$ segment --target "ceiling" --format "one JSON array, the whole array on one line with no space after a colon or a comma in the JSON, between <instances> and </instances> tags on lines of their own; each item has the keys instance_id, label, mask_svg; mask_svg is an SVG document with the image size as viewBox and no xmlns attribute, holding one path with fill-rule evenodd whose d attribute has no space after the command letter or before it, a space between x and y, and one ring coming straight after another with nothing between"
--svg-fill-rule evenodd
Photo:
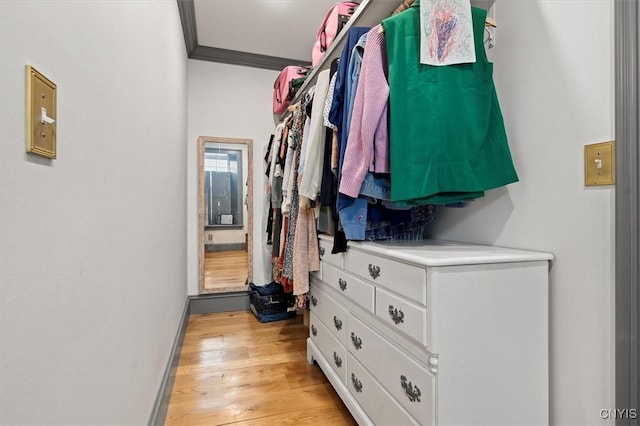
<instances>
[{"instance_id":1,"label":"ceiling","mask_svg":"<svg viewBox=\"0 0 640 426\"><path fill-rule=\"evenodd\" d=\"M316 31L327 12L337 0L177 0L189 58L217 62L275 70L279 71L287 65L309 65L311 60L311 53L316 36Z\"/></svg>"}]
</instances>

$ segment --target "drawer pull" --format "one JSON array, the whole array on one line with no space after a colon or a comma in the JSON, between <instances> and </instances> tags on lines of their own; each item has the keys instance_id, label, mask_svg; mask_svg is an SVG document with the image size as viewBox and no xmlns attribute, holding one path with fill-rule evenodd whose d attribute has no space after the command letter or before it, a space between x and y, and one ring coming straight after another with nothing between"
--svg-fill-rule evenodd
<instances>
[{"instance_id":1,"label":"drawer pull","mask_svg":"<svg viewBox=\"0 0 640 426\"><path fill-rule=\"evenodd\" d=\"M311 328L311 332L313 336L317 336L317 329L312 323Z\"/></svg>"},{"instance_id":2,"label":"drawer pull","mask_svg":"<svg viewBox=\"0 0 640 426\"><path fill-rule=\"evenodd\" d=\"M420 402L421 392L419 388L411 383L410 380L408 383L405 375L401 375L401 385L406 395L411 402Z\"/></svg>"},{"instance_id":3,"label":"drawer pull","mask_svg":"<svg viewBox=\"0 0 640 426\"><path fill-rule=\"evenodd\" d=\"M345 291L347 287L347 282L344 280L340 278L339 277L339 281L338 281L340 289L343 291Z\"/></svg>"},{"instance_id":4,"label":"drawer pull","mask_svg":"<svg viewBox=\"0 0 640 426\"><path fill-rule=\"evenodd\" d=\"M370 275L374 280L378 277L380 276L380 267L372 264L369 264L368 266L368 270Z\"/></svg>"},{"instance_id":5,"label":"drawer pull","mask_svg":"<svg viewBox=\"0 0 640 426\"><path fill-rule=\"evenodd\" d=\"M334 350L333 355L335 365L339 368L341 368L342 364L342 360Z\"/></svg>"},{"instance_id":6,"label":"drawer pull","mask_svg":"<svg viewBox=\"0 0 640 426\"><path fill-rule=\"evenodd\" d=\"M361 393L362 391L362 384L360 380L356 377L354 373L351 374L351 379L353 386L356 391L356 392Z\"/></svg>"},{"instance_id":7,"label":"drawer pull","mask_svg":"<svg viewBox=\"0 0 640 426\"><path fill-rule=\"evenodd\" d=\"M362 340L353 332L351 332L351 337L352 343L356 350L358 350L362 348Z\"/></svg>"},{"instance_id":8,"label":"drawer pull","mask_svg":"<svg viewBox=\"0 0 640 426\"><path fill-rule=\"evenodd\" d=\"M318 302L316 297L313 295L311 295L311 302L314 307L316 307Z\"/></svg>"},{"instance_id":9,"label":"drawer pull","mask_svg":"<svg viewBox=\"0 0 640 426\"><path fill-rule=\"evenodd\" d=\"M337 330L341 330L343 325L342 321L335 316L333 317L334 323L334 325Z\"/></svg>"},{"instance_id":10,"label":"drawer pull","mask_svg":"<svg viewBox=\"0 0 640 426\"><path fill-rule=\"evenodd\" d=\"M389 305L389 307L388 311L391 318L394 322L396 325L403 322L404 317L404 313L400 310L392 305Z\"/></svg>"},{"instance_id":11,"label":"drawer pull","mask_svg":"<svg viewBox=\"0 0 640 426\"><path fill-rule=\"evenodd\" d=\"M323 257L325 253L325 249L324 247L320 247L319 249L319 253L321 258Z\"/></svg>"}]
</instances>

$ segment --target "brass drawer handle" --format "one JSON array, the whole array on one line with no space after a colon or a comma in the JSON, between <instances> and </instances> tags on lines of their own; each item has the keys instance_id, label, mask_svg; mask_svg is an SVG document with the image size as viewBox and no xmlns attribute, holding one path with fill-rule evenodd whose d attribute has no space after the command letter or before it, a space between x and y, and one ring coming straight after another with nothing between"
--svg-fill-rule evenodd
<instances>
[{"instance_id":1,"label":"brass drawer handle","mask_svg":"<svg viewBox=\"0 0 640 426\"><path fill-rule=\"evenodd\" d=\"M360 380L356 377L354 373L351 374L351 379L353 386L356 391L357 392L361 393L362 391L362 384Z\"/></svg>"},{"instance_id":2,"label":"brass drawer handle","mask_svg":"<svg viewBox=\"0 0 640 426\"><path fill-rule=\"evenodd\" d=\"M342 321L335 316L333 318L334 322L334 326L335 326L337 330L341 330L343 325Z\"/></svg>"},{"instance_id":3,"label":"brass drawer handle","mask_svg":"<svg viewBox=\"0 0 640 426\"><path fill-rule=\"evenodd\" d=\"M312 323L311 328L311 332L313 336L317 336L317 329Z\"/></svg>"},{"instance_id":4,"label":"brass drawer handle","mask_svg":"<svg viewBox=\"0 0 640 426\"><path fill-rule=\"evenodd\" d=\"M316 297L313 295L311 295L311 302L314 307L316 307L318 302Z\"/></svg>"},{"instance_id":5,"label":"brass drawer handle","mask_svg":"<svg viewBox=\"0 0 640 426\"><path fill-rule=\"evenodd\" d=\"M338 356L336 352L334 350L333 355L335 365L339 368L341 368L342 364L342 359Z\"/></svg>"},{"instance_id":6,"label":"brass drawer handle","mask_svg":"<svg viewBox=\"0 0 640 426\"><path fill-rule=\"evenodd\" d=\"M370 275L374 280L378 277L380 276L380 267L372 264L369 264L368 266L368 270Z\"/></svg>"},{"instance_id":7,"label":"brass drawer handle","mask_svg":"<svg viewBox=\"0 0 640 426\"><path fill-rule=\"evenodd\" d=\"M339 281L338 281L340 289L343 291L345 291L347 287L347 282L341 278L339 278Z\"/></svg>"},{"instance_id":8,"label":"brass drawer handle","mask_svg":"<svg viewBox=\"0 0 640 426\"><path fill-rule=\"evenodd\" d=\"M400 377L401 381L401 385L408 399L412 402L420 402L421 392L419 388L411 383L410 380L408 383L406 376L402 375Z\"/></svg>"},{"instance_id":9,"label":"brass drawer handle","mask_svg":"<svg viewBox=\"0 0 640 426\"><path fill-rule=\"evenodd\" d=\"M358 350L362 348L362 340L353 332L351 332L351 339L352 343L356 350Z\"/></svg>"},{"instance_id":10,"label":"brass drawer handle","mask_svg":"<svg viewBox=\"0 0 640 426\"><path fill-rule=\"evenodd\" d=\"M396 325L403 322L404 317L404 313L400 310L392 305L389 305L389 307L388 311L391 318L394 322Z\"/></svg>"},{"instance_id":11,"label":"brass drawer handle","mask_svg":"<svg viewBox=\"0 0 640 426\"><path fill-rule=\"evenodd\" d=\"M325 249L324 247L320 247L319 249L319 253L321 258L325 255Z\"/></svg>"}]
</instances>

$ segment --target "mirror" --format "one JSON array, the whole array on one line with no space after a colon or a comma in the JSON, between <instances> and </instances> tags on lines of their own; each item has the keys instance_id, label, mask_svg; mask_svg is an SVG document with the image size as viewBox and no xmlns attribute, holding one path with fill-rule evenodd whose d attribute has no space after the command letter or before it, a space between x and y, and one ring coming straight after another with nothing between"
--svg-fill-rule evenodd
<instances>
[{"instance_id":1,"label":"mirror","mask_svg":"<svg viewBox=\"0 0 640 426\"><path fill-rule=\"evenodd\" d=\"M233 292L246 290L252 279L252 251L253 247L252 232L252 139L243 139L202 136L198 138L198 174L199 260L199 290L201 294Z\"/></svg>"}]
</instances>

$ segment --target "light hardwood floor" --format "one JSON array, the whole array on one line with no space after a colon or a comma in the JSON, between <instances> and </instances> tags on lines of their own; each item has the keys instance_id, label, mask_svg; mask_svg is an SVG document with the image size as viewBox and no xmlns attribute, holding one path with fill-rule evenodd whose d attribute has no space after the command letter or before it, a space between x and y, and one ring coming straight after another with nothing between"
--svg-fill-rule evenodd
<instances>
[{"instance_id":1,"label":"light hardwood floor","mask_svg":"<svg viewBox=\"0 0 640 426\"><path fill-rule=\"evenodd\" d=\"M240 425L247 426L306 425L339 426L356 424L318 366L308 364L306 358L306 339L308 332L301 315L291 319L269 323L260 323L250 311L192 315L189 319L166 418L165 425Z\"/></svg>"},{"instance_id":2,"label":"light hardwood floor","mask_svg":"<svg viewBox=\"0 0 640 426\"><path fill-rule=\"evenodd\" d=\"M238 291L246 290L247 286L248 270L248 256L246 250L238 250L235 251L205 252L204 263L204 288L207 293Z\"/></svg>"}]
</instances>

